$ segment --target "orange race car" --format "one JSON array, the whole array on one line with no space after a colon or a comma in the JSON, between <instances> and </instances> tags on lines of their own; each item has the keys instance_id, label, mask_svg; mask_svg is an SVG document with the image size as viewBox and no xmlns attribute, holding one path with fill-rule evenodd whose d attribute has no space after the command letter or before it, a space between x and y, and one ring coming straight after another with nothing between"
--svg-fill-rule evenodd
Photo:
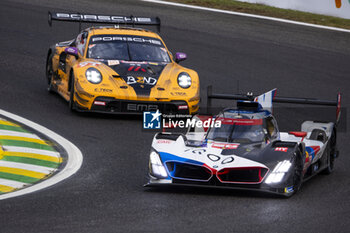
<instances>
[{"instance_id":1,"label":"orange race car","mask_svg":"<svg viewBox=\"0 0 350 233\"><path fill-rule=\"evenodd\" d=\"M154 111L158 110L163 113L170 113L193 114L199 110L200 90L198 73L193 70L182 67L178 63L186 59L186 53L176 53L174 57L168 50L160 36L156 33L146 29L134 28L138 25L157 26L160 30L160 19L148 17L134 17L82 14L60 13L49 13L49 25L51 26L53 20L79 22L79 26L84 22L93 23L113 24L113 26L92 27L82 30L76 38L72 40L58 43L50 47L47 54L46 73L49 91L58 93L69 102L69 107L73 110L112 113L141 113L145 111ZM129 25L134 27L125 27Z\"/></svg>"}]
</instances>

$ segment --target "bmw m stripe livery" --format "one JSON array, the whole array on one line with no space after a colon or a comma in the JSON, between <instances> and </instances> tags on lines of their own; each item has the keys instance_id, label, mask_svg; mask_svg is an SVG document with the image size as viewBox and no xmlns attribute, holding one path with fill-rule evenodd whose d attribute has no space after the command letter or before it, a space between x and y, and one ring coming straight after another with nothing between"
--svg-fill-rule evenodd
<instances>
[{"instance_id":1,"label":"bmw m stripe livery","mask_svg":"<svg viewBox=\"0 0 350 233\"><path fill-rule=\"evenodd\" d=\"M210 128L200 127L205 124L193 124L186 134L168 133L157 133L153 139L149 163L149 182L145 185L152 187L167 185L177 185L215 187L239 189L248 189L274 193L290 197L300 189L302 182L321 172L329 174L333 171L335 158L339 155L336 145L336 137L337 127L340 111L340 94L337 101L324 101L312 99L283 98L283 101L298 103L298 101L325 105L337 106L337 117L335 122L326 122L306 121L301 124L301 131L280 132L276 121L271 111L276 89L255 98L251 96L235 96L234 99L250 99L246 101L237 101L237 108L229 108L225 109L215 117L193 116L195 121L205 121L210 118L219 124L211 124ZM215 95L210 93L209 97L216 96L222 99L225 95ZM227 96L232 99L232 95Z\"/></svg>"}]
</instances>

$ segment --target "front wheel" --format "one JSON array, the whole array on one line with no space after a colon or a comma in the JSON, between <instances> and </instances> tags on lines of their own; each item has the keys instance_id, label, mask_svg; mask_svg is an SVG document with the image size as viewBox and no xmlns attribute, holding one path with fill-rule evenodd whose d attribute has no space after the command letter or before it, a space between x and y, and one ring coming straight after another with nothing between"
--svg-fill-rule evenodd
<instances>
[{"instance_id":1,"label":"front wheel","mask_svg":"<svg viewBox=\"0 0 350 233\"><path fill-rule=\"evenodd\" d=\"M53 93L54 92L53 81L53 74L52 61L52 57L51 53L48 57L46 68L46 77L48 84L48 88L47 88L50 93Z\"/></svg>"},{"instance_id":2,"label":"front wheel","mask_svg":"<svg viewBox=\"0 0 350 233\"><path fill-rule=\"evenodd\" d=\"M290 197L299 191L301 187L303 179L303 162L301 156L297 155L294 160L293 165L294 165L293 169L294 169L293 173L292 182L293 186L289 187L291 191L286 193L285 195L288 197Z\"/></svg>"},{"instance_id":3,"label":"front wheel","mask_svg":"<svg viewBox=\"0 0 350 233\"><path fill-rule=\"evenodd\" d=\"M75 79L74 81L74 75L72 70L70 80L70 92L69 107L71 111L74 111L75 109L74 95L75 89L74 83Z\"/></svg>"}]
</instances>

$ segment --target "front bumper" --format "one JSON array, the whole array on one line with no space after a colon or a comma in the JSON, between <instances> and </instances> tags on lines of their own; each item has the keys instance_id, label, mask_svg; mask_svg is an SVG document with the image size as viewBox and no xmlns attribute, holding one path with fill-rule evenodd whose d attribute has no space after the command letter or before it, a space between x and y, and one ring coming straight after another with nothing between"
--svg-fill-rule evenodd
<instances>
[{"instance_id":1,"label":"front bumper","mask_svg":"<svg viewBox=\"0 0 350 233\"><path fill-rule=\"evenodd\" d=\"M186 115L195 113L190 111L190 107L186 101L141 101L127 100L117 99L109 97L97 97L93 102L90 109L85 108L76 103L76 111L85 111L105 113L120 114L124 113L125 114L141 114L146 111L157 111L157 109L162 113L171 113L182 114Z\"/></svg>"},{"instance_id":2,"label":"front bumper","mask_svg":"<svg viewBox=\"0 0 350 233\"><path fill-rule=\"evenodd\" d=\"M207 182L190 181L186 180L174 179L157 179L150 175L150 179L148 183L143 186L148 187L195 187L206 188L221 189L244 190L269 193L280 195L287 197L291 196L291 193L286 191L286 187L273 187L268 185L264 183L256 184L243 184L221 183L217 179L213 178Z\"/></svg>"}]
</instances>

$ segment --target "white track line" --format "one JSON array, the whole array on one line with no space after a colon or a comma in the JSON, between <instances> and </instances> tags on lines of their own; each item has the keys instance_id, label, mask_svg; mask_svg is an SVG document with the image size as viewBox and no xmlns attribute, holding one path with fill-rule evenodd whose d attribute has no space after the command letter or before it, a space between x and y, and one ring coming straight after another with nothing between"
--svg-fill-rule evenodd
<instances>
[{"instance_id":1,"label":"white track line","mask_svg":"<svg viewBox=\"0 0 350 233\"><path fill-rule=\"evenodd\" d=\"M247 17L249 17L261 19L274 21L292 24L311 27L322 29L332 30L337 31L350 33L350 30L346 29L339 28L327 26L313 24L290 20L277 18L252 14L237 12L225 10L216 9L212 8L204 7L197 6L165 1L157 0L139 0L141 1L154 3L168 5L180 7L190 8L193 9L209 11L213 12L220 13L235 15Z\"/></svg>"},{"instance_id":2,"label":"white track line","mask_svg":"<svg viewBox=\"0 0 350 233\"><path fill-rule=\"evenodd\" d=\"M19 181L14 181L6 179L4 179L0 178L0 184L3 185L4 185L15 188L18 189L16 188L21 188L26 185L27 185L27 183L17 182ZM2 194L5 195L7 194Z\"/></svg>"},{"instance_id":3,"label":"white track line","mask_svg":"<svg viewBox=\"0 0 350 233\"><path fill-rule=\"evenodd\" d=\"M7 112L3 110L0 110L0 114L5 116L30 127L45 135L53 140L63 147L66 150L68 158L67 157L67 162L64 168L56 174L49 178L38 183L20 190L0 195L0 200L23 195L37 191L46 188L55 184L69 177L77 172L81 166L83 161L83 157L81 151L73 144L66 139L52 131L42 126L31 121L11 113Z\"/></svg>"},{"instance_id":4,"label":"white track line","mask_svg":"<svg viewBox=\"0 0 350 233\"><path fill-rule=\"evenodd\" d=\"M32 153L44 155L56 157L60 157L60 154L57 152L45 150L35 149L25 147L7 146L2 146L2 148L6 151L12 152L27 153Z\"/></svg>"},{"instance_id":5,"label":"white track line","mask_svg":"<svg viewBox=\"0 0 350 233\"><path fill-rule=\"evenodd\" d=\"M6 130L0 130L0 135L5 136L13 136L24 137L36 139L41 139L41 138L34 134L21 132Z\"/></svg>"},{"instance_id":6,"label":"white track line","mask_svg":"<svg viewBox=\"0 0 350 233\"><path fill-rule=\"evenodd\" d=\"M56 170L55 168L46 167L42 166L34 165L30 164L22 163L7 161L1 161L0 159L0 167L16 168L31 171L47 174L49 174Z\"/></svg>"}]
</instances>

